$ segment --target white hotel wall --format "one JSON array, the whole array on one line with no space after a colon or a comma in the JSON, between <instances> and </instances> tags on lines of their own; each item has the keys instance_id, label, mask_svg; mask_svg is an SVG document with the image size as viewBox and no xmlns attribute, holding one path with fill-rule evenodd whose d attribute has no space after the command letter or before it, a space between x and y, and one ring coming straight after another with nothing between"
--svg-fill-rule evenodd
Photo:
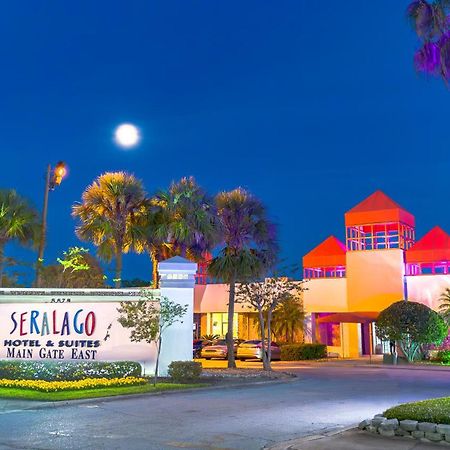
<instances>
[{"instance_id":1,"label":"white hotel wall","mask_svg":"<svg viewBox=\"0 0 450 450\"><path fill-rule=\"evenodd\" d=\"M224 313L228 311L229 291L229 286L226 284L209 284L207 285L195 285L194 302L195 307L194 312L199 313ZM250 312L252 309L244 305L236 303L235 306L235 313Z\"/></svg>"},{"instance_id":2,"label":"white hotel wall","mask_svg":"<svg viewBox=\"0 0 450 450\"><path fill-rule=\"evenodd\" d=\"M440 303L439 298L446 288L450 288L450 275L439 275L436 274L432 275L406 276L408 296L408 300L422 303L437 311Z\"/></svg>"}]
</instances>

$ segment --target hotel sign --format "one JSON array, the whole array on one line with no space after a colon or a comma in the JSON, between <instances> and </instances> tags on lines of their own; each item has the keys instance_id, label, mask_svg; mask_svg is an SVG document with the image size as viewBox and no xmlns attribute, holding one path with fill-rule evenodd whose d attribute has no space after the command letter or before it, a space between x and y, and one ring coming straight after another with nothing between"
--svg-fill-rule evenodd
<instances>
[{"instance_id":1,"label":"hotel sign","mask_svg":"<svg viewBox=\"0 0 450 450\"><path fill-rule=\"evenodd\" d=\"M20 359L70 361L100 361L131 360L149 364L153 362L155 355L155 350L153 346L146 343L130 342L129 330L122 327L117 321L119 314L116 309L120 306L119 302L87 303L16 303L0 304L0 359Z\"/></svg>"}]
</instances>

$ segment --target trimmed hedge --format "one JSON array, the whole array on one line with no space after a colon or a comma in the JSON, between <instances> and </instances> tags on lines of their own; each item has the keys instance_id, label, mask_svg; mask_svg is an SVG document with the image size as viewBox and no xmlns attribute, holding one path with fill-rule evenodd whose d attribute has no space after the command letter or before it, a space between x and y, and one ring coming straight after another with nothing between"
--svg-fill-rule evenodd
<instances>
[{"instance_id":1,"label":"trimmed hedge","mask_svg":"<svg viewBox=\"0 0 450 450\"><path fill-rule=\"evenodd\" d=\"M395 418L399 420L416 420L420 422L427 422L441 424L450 424L450 397L441 397L443 398L438 398L402 404L393 407L385 411L383 414L386 418L391 419Z\"/></svg>"},{"instance_id":2,"label":"trimmed hedge","mask_svg":"<svg viewBox=\"0 0 450 450\"><path fill-rule=\"evenodd\" d=\"M441 350L437 352L433 359L433 360L438 361L445 365L449 365L450 363L450 351L448 350Z\"/></svg>"},{"instance_id":3,"label":"trimmed hedge","mask_svg":"<svg viewBox=\"0 0 450 450\"><path fill-rule=\"evenodd\" d=\"M87 378L108 378L106 379L129 377L140 377L142 373L142 368L139 363L130 361L110 362L66 362L18 361L2 360L0 363L0 379L22 380L71 381L81 380Z\"/></svg>"},{"instance_id":4,"label":"trimmed hedge","mask_svg":"<svg viewBox=\"0 0 450 450\"><path fill-rule=\"evenodd\" d=\"M174 382L178 383L189 382L196 380L200 377L202 371L202 367L201 363L192 361L174 361L169 364L168 369L168 374Z\"/></svg>"},{"instance_id":5,"label":"trimmed hedge","mask_svg":"<svg viewBox=\"0 0 450 450\"><path fill-rule=\"evenodd\" d=\"M326 358L327 354L327 349L326 345L313 343L314 344L293 344L285 345L281 347L281 360L288 361L306 360L310 360Z\"/></svg>"}]
</instances>

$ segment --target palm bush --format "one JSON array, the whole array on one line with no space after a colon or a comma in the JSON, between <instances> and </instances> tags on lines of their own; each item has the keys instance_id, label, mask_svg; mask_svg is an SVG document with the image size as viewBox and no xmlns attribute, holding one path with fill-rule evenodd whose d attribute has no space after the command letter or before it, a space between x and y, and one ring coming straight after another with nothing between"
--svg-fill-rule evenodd
<instances>
[{"instance_id":1,"label":"palm bush","mask_svg":"<svg viewBox=\"0 0 450 450\"><path fill-rule=\"evenodd\" d=\"M13 241L25 246L37 246L40 227L41 225L38 213L25 198L21 197L15 190L9 189L4 189L0 191L0 288L2 285L4 268L6 259L4 253L6 244Z\"/></svg>"},{"instance_id":2,"label":"palm bush","mask_svg":"<svg viewBox=\"0 0 450 450\"><path fill-rule=\"evenodd\" d=\"M437 0L433 2L429 2L425 0L414 0L409 5L407 11L407 15L410 20L415 31L422 43L421 47L416 53L414 57L414 62L417 70L434 75L439 76L447 83L450 79L450 0Z\"/></svg>"},{"instance_id":3,"label":"palm bush","mask_svg":"<svg viewBox=\"0 0 450 450\"><path fill-rule=\"evenodd\" d=\"M148 213L145 245L151 257L153 265L153 285L157 287L157 263L172 256L179 255L197 262L201 260L206 252L210 252L219 241L220 230L214 202L198 184L192 176L172 183L168 189L157 192L151 200L151 207Z\"/></svg>"},{"instance_id":4,"label":"palm bush","mask_svg":"<svg viewBox=\"0 0 450 450\"><path fill-rule=\"evenodd\" d=\"M228 321L227 339L228 355L228 368L235 368L233 333L233 324L236 286L236 282L243 282L263 276L274 265L277 251L276 234L275 226L269 221L263 204L254 196L242 188L238 188L232 191L219 193L216 198L216 204L222 238L222 247L219 254L211 262L207 271L211 276L219 278L229 284Z\"/></svg>"},{"instance_id":5,"label":"palm bush","mask_svg":"<svg viewBox=\"0 0 450 450\"><path fill-rule=\"evenodd\" d=\"M122 262L122 255L132 250L138 253L142 253L143 230L148 208L148 202L141 182L132 175L124 172L110 172L100 176L82 193L82 202L73 206L72 215L79 220L80 224L76 227L76 234L81 240L91 242L98 247L97 254L103 259L107 261L115 260L115 287L119 288L121 284Z\"/></svg>"}]
</instances>

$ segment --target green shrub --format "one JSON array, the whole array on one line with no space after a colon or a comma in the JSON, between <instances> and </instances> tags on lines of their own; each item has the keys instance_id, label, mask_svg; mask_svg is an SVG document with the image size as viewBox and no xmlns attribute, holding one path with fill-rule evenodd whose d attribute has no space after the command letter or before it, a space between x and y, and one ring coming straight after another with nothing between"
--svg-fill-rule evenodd
<instances>
[{"instance_id":1,"label":"green shrub","mask_svg":"<svg viewBox=\"0 0 450 450\"><path fill-rule=\"evenodd\" d=\"M450 364L450 350L440 350L442 351L438 351L434 357L433 360L441 362L444 364Z\"/></svg>"},{"instance_id":2,"label":"green shrub","mask_svg":"<svg viewBox=\"0 0 450 450\"><path fill-rule=\"evenodd\" d=\"M176 383L190 382L196 380L200 377L202 371L202 367L201 363L196 362L192 361L174 361L169 364L168 370L168 374L172 379Z\"/></svg>"},{"instance_id":3,"label":"green shrub","mask_svg":"<svg viewBox=\"0 0 450 450\"><path fill-rule=\"evenodd\" d=\"M58 380L72 381L81 380L87 378L108 378L106 379L129 377L140 377L143 369L139 363L130 361L110 362L67 362L35 361L22 361L2 360L0 363L0 379L31 380L60 381Z\"/></svg>"},{"instance_id":4,"label":"green shrub","mask_svg":"<svg viewBox=\"0 0 450 450\"><path fill-rule=\"evenodd\" d=\"M281 347L281 360L289 361L321 359L326 357L327 353L327 349L326 345L322 344L315 344L295 344L285 345Z\"/></svg>"},{"instance_id":5,"label":"green shrub","mask_svg":"<svg viewBox=\"0 0 450 450\"><path fill-rule=\"evenodd\" d=\"M442 424L450 424L450 397L444 397L442 398L438 398L402 404L393 407L385 411L382 415L390 419L395 418L399 420L416 420L422 422L428 422Z\"/></svg>"}]
</instances>

